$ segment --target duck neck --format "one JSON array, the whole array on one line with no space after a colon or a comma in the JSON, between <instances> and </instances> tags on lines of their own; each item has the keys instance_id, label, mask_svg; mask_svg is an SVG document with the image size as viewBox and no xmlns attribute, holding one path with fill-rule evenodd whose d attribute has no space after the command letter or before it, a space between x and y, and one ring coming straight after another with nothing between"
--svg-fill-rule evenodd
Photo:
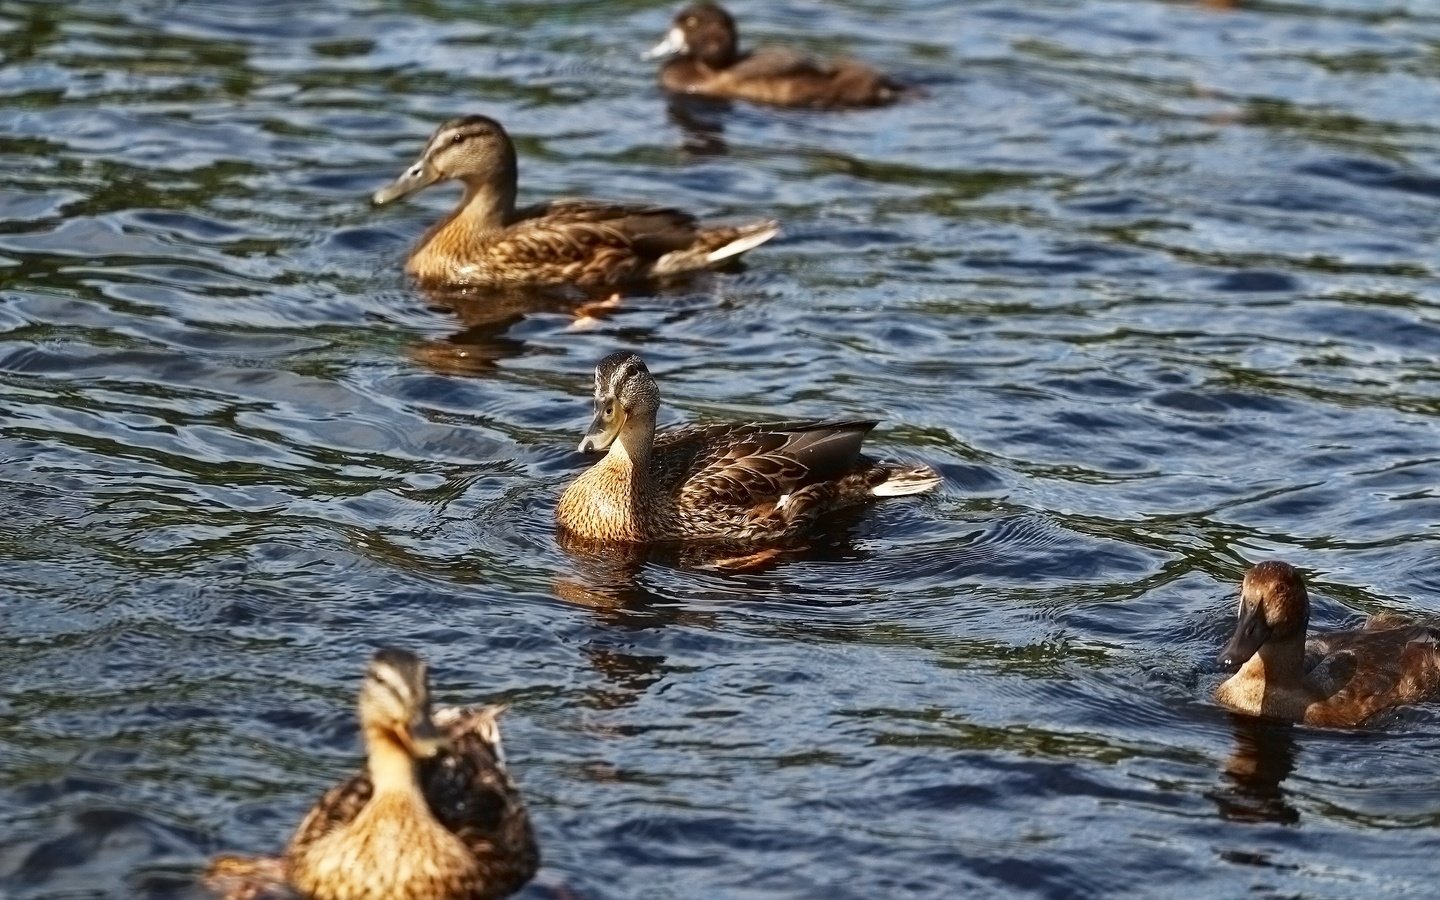
<instances>
[{"instance_id":1,"label":"duck neck","mask_svg":"<svg viewBox=\"0 0 1440 900\"><path fill-rule=\"evenodd\" d=\"M655 423L651 420L632 420L627 422L608 451L606 462L623 480L626 492L625 501L632 515L644 516L647 500L648 471L653 443Z\"/></svg>"},{"instance_id":2,"label":"duck neck","mask_svg":"<svg viewBox=\"0 0 1440 900\"><path fill-rule=\"evenodd\" d=\"M367 754L367 769L376 795L417 795L420 788L414 758L389 730L367 727L365 735Z\"/></svg>"},{"instance_id":3,"label":"duck neck","mask_svg":"<svg viewBox=\"0 0 1440 900\"><path fill-rule=\"evenodd\" d=\"M462 199L451 212L426 231L418 245L417 253L438 252L443 254L456 245L465 246L473 243L475 236L502 229L513 220L517 193L516 169L512 166L503 171L500 176L486 182L465 182Z\"/></svg>"},{"instance_id":4,"label":"duck neck","mask_svg":"<svg viewBox=\"0 0 1440 900\"><path fill-rule=\"evenodd\" d=\"M511 168L508 177L485 183L467 182L460 202L441 227L457 226L476 231L489 231L503 228L512 219L515 207L517 192L515 172Z\"/></svg>"},{"instance_id":5,"label":"duck neck","mask_svg":"<svg viewBox=\"0 0 1440 900\"><path fill-rule=\"evenodd\" d=\"M721 72L733 66L741 59L741 55L738 51L736 42L714 44L703 49L691 58L698 64L700 68L712 74Z\"/></svg>"},{"instance_id":6,"label":"duck neck","mask_svg":"<svg viewBox=\"0 0 1440 900\"><path fill-rule=\"evenodd\" d=\"M1255 657L1263 671L1267 683L1287 688L1299 686L1304 676L1305 632L1303 628L1293 636L1280 640L1271 640L1262 645Z\"/></svg>"}]
</instances>

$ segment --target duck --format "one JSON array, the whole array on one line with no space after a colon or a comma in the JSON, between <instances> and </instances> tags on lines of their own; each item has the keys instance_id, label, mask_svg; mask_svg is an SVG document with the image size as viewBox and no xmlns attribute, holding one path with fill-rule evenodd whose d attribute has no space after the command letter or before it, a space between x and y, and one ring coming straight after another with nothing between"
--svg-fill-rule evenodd
<instances>
[{"instance_id":1,"label":"duck","mask_svg":"<svg viewBox=\"0 0 1440 900\"><path fill-rule=\"evenodd\" d=\"M862 440L879 423L871 420L807 421L691 424L657 431L656 420L660 402L658 385L640 355L622 350L602 358L594 372L594 419L579 446L580 452L605 452L603 457L566 487L556 507L557 524L567 537L593 543L632 544L665 541L719 541L747 543L800 536L830 511L878 498L918 494L935 488L942 480L935 470L925 465L905 465L875 460L861 453Z\"/></svg>"},{"instance_id":2,"label":"duck","mask_svg":"<svg viewBox=\"0 0 1440 900\"><path fill-rule=\"evenodd\" d=\"M455 179L464 187L458 206L424 233L406 261L406 272L423 282L437 284L611 286L633 281L677 276L721 267L779 234L779 224L770 218L733 225L707 225L691 214L671 207L568 198L517 208L518 163L513 140L499 121L481 114L447 119L433 132L417 160L391 183L373 193L372 202L380 207L438 183Z\"/></svg>"},{"instance_id":3,"label":"duck","mask_svg":"<svg viewBox=\"0 0 1440 900\"><path fill-rule=\"evenodd\" d=\"M1238 712L1321 727L1357 727L1386 710L1435 698L1440 692L1440 629L1392 612L1372 616L1360 629L1307 635L1310 604L1304 580L1297 569L1283 561L1265 561L1248 568L1242 580L1237 626L1220 657L1221 665L1235 671L1214 691L1217 702Z\"/></svg>"},{"instance_id":4,"label":"duck","mask_svg":"<svg viewBox=\"0 0 1440 900\"><path fill-rule=\"evenodd\" d=\"M860 61L843 57L821 61L791 47L763 46L753 51L741 52L736 21L723 7L711 2L698 2L684 8L676 15L664 39L644 55L647 59L667 58L658 73L661 87L672 94L701 96L714 99L736 99L775 106L826 109L884 106L917 92Z\"/></svg>"},{"instance_id":5,"label":"duck","mask_svg":"<svg viewBox=\"0 0 1440 900\"><path fill-rule=\"evenodd\" d=\"M293 896L322 900L488 900L513 894L535 874L540 858L525 805L507 771L498 722L503 706L440 709L432 715L426 665L415 653L388 646L377 651L369 662L359 697L359 714L367 752L366 768L327 791L303 819L280 858L219 856L208 867L204 882L227 900Z\"/></svg>"}]
</instances>

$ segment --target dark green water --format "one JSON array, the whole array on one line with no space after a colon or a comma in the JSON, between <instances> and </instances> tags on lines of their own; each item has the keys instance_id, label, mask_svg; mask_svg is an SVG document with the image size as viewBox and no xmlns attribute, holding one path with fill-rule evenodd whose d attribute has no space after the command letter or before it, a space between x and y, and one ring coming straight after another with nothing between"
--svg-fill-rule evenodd
<instances>
[{"instance_id":1,"label":"dark green water","mask_svg":"<svg viewBox=\"0 0 1440 900\"><path fill-rule=\"evenodd\" d=\"M927 98L893 109L827 116L746 108L670 113L639 56L667 27L670 4L415 2L204 2L0 3L0 642L0 897L201 897L193 874L215 850L275 850L316 795L356 763L353 697L365 656L380 642L402 643L431 658L439 701L506 701L509 759L529 798L547 863L527 898L1088 896L1392 896L1433 892L1440 808L1440 709L1419 707L1357 735L1267 727L1230 717L1207 700L1245 563L1277 555L1308 570L1321 626L1380 609L1440 613L1440 103L1440 12L1429 2L1248 3L1229 13L1176 2L850 2L735 5L750 36L853 51L926 85ZM670 421L705 417L877 415L876 449L942 469L942 492L846 518L800 555L750 575L572 557L556 545L549 518L560 486L580 469L593 363L619 348L639 349L659 376ZM714 216L776 215L787 227L743 272L629 300L586 330L564 308L478 302L442 309L399 276L405 248L454 198L446 189L377 213L365 198L409 162L436 121L468 111L494 114L518 136L524 196L588 195L663 200Z\"/></svg>"}]
</instances>

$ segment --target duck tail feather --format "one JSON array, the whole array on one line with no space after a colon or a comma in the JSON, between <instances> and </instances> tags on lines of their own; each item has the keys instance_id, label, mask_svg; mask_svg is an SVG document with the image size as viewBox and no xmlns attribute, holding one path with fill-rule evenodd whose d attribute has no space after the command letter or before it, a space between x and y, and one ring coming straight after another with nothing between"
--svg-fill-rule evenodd
<instances>
[{"instance_id":1,"label":"duck tail feather","mask_svg":"<svg viewBox=\"0 0 1440 900\"><path fill-rule=\"evenodd\" d=\"M709 251L706 256L706 262L713 264L744 253L770 240L779 234L780 228L778 222L771 220L735 228L736 236L722 245Z\"/></svg>"}]
</instances>

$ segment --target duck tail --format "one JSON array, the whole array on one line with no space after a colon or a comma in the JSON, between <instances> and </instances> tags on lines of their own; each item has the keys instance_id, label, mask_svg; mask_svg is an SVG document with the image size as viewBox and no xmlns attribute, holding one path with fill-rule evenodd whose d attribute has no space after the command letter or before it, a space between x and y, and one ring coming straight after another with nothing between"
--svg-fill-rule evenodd
<instances>
[{"instance_id":1,"label":"duck tail","mask_svg":"<svg viewBox=\"0 0 1440 900\"><path fill-rule=\"evenodd\" d=\"M767 220L740 226L715 229L701 234L700 241L707 247L706 262L712 265L742 254L766 242L779 234L780 228L779 223L773 220Z\"/></svg>"},{"instance_id":2,"label":"duck tail","mask_svg":"<svg viewBox=\"0 0 1440 900\"><path fill-rule=\"evenodd\" d=\"M202 877L203 884L224 900L294 900L298 896L288 887L283 859L272 857L247 857L232 855L221 855L214 858L207 867Z\"/></svg>"},{"instance_id":3,"label":"duck tail","mask_svg":"<svg viewBox=\"0 0 1440 900\"><path fill-rule=\"evenodd\" d=\"M697 231L689 246L666 253L656 261L650 274L658 276L681 274L718 267L776 236L779 232L779 225L773 219L736 226L722 226Z\"/></svg>"},{"instance_id":4,"label":"duck tail","mask_svg":"<svg viewBox=\"0 0 1440 900\"><path fill-rule=\"evenodd\" d=\"M440 708L433 713L432 719L436 726L445 731L457 746L466 746L470 740L477 740L487 747L490 753L503 770L506 764L499 719L508 708L505 703L481 706Z\"/></svg>"},{"instance_id":5,"label":"duck tail","mask_svg":"<svg viewBox=\"0 0 1440 900\"><path fill-rule=\"evenodd\" d=\"M923 493L938 487L943 480L940 474L931 467L922 465L908 466L894 466L888 465L884 467L886 478L872 487L870 493L876 497L906 496Z\"/></svg>"}]
</instances>

